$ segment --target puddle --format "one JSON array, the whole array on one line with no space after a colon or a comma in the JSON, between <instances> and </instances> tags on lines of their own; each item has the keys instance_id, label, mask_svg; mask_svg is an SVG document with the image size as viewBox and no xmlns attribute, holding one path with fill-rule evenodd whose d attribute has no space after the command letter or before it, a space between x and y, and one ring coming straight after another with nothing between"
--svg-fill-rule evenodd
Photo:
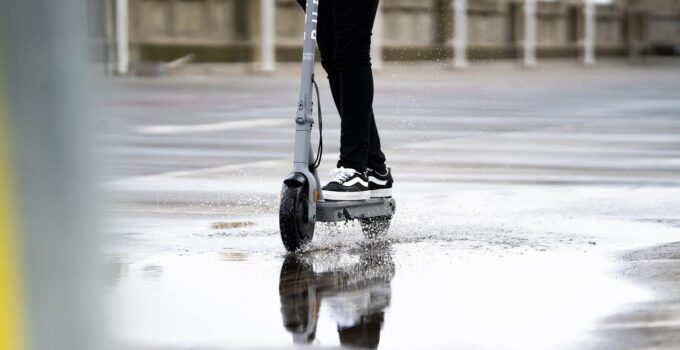
<instances>
[{"instance_id":1,"label":"puddle","mask_svg":"<svg viewBox=\"0 0 680 350\"><path fill-rule=\"evenodd\" d=\"M601 256L592 253L555 251L500 255L458 249L431 242L396 244L384 242L366 243L287 256L249 255L237 252L189 255L161 255L131 264L109 296L113 335L129 345L154 347L229 348L284 348L303 343L326 347L330 346L404 348L562 349L575 347L581 341L586 341L599 320L629 303L648 300L651 295L616 278L610 272L615 266ZM149 266L153 267L153 278L149 278Z\"/></svg>"}]
</instances>

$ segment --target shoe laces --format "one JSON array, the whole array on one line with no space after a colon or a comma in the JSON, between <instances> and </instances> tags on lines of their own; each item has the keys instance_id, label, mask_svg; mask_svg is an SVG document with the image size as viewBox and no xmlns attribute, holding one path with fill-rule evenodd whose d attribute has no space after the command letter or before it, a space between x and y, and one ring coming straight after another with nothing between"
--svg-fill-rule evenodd
<instances>
[{"instance_id":1,"label":"shoe laces","mask_svg":"<svg viewBox=\"0 0 680 350\"><path fill-rule=\"evenodd\" d=\"M350 179L354 175L356 171L353 169L346 168L342 167L331 170L330 174L332 178L331 181L333 182L343 183Z\"/></svg>"}]
</instances>

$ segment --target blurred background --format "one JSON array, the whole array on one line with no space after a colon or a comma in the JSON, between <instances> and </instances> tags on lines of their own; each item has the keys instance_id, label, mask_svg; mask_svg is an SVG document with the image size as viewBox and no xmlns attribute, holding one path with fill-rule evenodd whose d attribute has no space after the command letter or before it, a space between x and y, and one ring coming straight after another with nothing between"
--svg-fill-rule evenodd
<instances>
[{"instance_id":1,"label":"blurred background","mask_svg":"<svg viewBox=\"0 0 680 350\"><path fill-rule=\"evenodd\" d=\"M374 36L374 61L448 60L452 58L455 45L459 54L459 65L465 64L465 57L472 59L509 59L524 58L528 53L527 64L532 64L533 57L582 59L591 64L595 56L635 58L652 55L678 55L680 36L678 26L679 2L672 0L619 1L522 1L430 0L426 1L386 0L381 2L379 17ZM294 0L206 0L184 1L156 0L89 0L88 4L90 36L96 47L96 59L106 64L109 70L122 73L140 70L145 62L170 62L191 54L195 62L208 63L224 62L251 63L260 62L263 70L270 70L274 61L289 62L298 60L301 48L300 34L303 29L299 7Z\"/></svg>"},{"instance_id":2,"label":"blurred background","mask_svg":"<svg viewBox=\"0 0 680 350\"><path fill-rule=\"evenodd\" d=\"M652 346L670 350L680 346L679 261L680 195L680 0L585 1L427 0L381 0L373 37L372 57L376 76L375 110L389 164L395 169L398 214L386 241L366 243L357 226L322 227L307 253L286 256L278 235L278 190L292 163L293 121L302 47L303 13L294 0L0 0L0 349L156 349L289 348L301 345L406 348L638 349ZM321 169L322 178L335 164L340 125L325 79L321 79L326 151Z\"/></svg>"}]
</instances>

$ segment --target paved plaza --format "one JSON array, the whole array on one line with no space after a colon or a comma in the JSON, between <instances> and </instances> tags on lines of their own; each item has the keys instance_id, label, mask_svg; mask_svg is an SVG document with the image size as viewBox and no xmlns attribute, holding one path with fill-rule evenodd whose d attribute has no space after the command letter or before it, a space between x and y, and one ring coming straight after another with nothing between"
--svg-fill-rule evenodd
<instances>
[{"instance_id":1,"label":"paved plaza","mask_svg":"<svg viewBox=\"0 0 680 350\"><path fill-rule=\"evenodd\" d=\"M387 64L376 76L375 112L386 156L394 171L397 209L389 235L383 240L367 241L356 224L318 225L313 243L298 255L287 255L278 234L278 202L282 179L291 168L295 110L299 80L297 65L285 66L273 75L245 73L236 68L209 75L181 75L157 78L109 78L102 82L107 91L96 103L100 158L107 201L106 260L110 270L106 298L110 309L110 337L127 348L162 349L292 348L304 342L323 347L348 346L411 349L677 349L680 345L680 92L680 65L671 61L644 64L610 60L588 68L566 61L542 61L537 69L524 69L507 62L472 64L468 71L449 70L444 63ZM319 172L324 182L338 157L339 119L319 67L324 119L324 159Z\"/></svg>"}]
</instances>

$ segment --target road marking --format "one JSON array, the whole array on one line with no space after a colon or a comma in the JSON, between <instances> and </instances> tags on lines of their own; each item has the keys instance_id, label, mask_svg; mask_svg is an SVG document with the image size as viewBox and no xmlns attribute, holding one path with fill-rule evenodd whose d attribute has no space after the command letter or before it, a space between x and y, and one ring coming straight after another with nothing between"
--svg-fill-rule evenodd
<instances>
[{"instance_id":1,"label":"road marking","mask_svg":"<svg viewBox=\"0 0 680 350\"><path fill-rule=\"evenodd\" d=\"M171 135L197 133L220 131L239 129L245 129L257 127L262 127L281 126L291 124L291 120L287 119L255 119L253 120L249 120L227 121L215 123L187 125L163 125L145 126L137 128L136 133L150 135Z\"/></svg>"},{"instance_id":2,"label":"road marking","mask_svg":"<svg viewBox=\"0 0 680 350\"><path fill-rule=\"evenodd\" d=\"M150 184L165 183L163 182L172 179L181 179L181 181L187 181L187 178L195 178L204 182L209 175L218 175L235 171L240 171L246 169L270 169L283 167L281 166L291 162L287 160L268 160L266 161L261 161L235 164L188 170L174 171L142 176L130 177L118 180L111 181L103 184L104 188L117 189L119 190L143 187L149 188Z\"/></svg>"},{"instance_id":3,"label":"road marking","mask_svg":"<svg viewBox=\"0 0 680 350\"><path fill-rule=\"evenodd\" d=\"M602 329L628 329L651 328L680 328L680 319L675 319L673 320L654 321L640 322L625 322L606 324L597 328Z\"/></svg>"}]
</instances>

